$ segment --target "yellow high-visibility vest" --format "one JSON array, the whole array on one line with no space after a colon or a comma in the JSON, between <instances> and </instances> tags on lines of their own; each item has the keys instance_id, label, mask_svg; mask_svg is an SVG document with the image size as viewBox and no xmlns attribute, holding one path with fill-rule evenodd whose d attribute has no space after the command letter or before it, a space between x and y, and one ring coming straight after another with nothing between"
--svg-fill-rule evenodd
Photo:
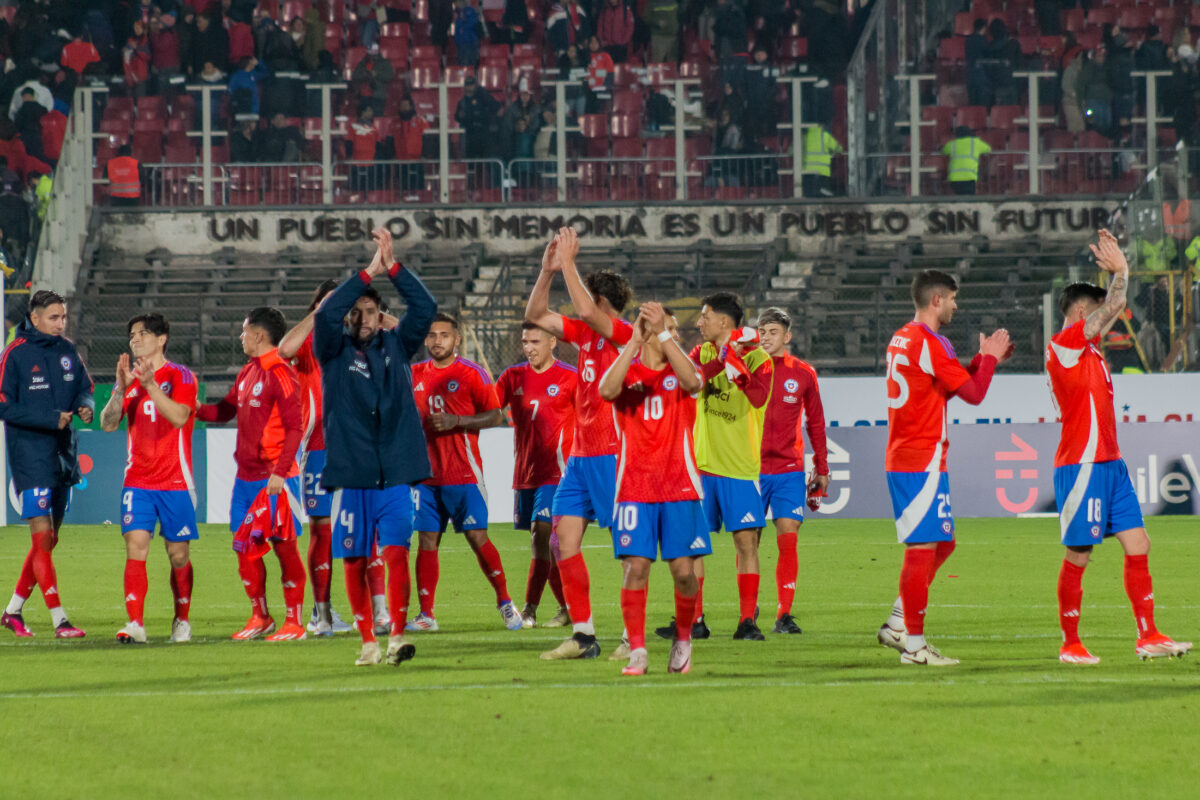
<instances>
[{"instance_id":1,"label":"yellow high-visibility vest","mask_svg":"<svg viewBox=\"0 0 1200 800\"><path fill-rule=\"evenodd\" d=\"M978 181L980 157L993 151L989 144L978 137L960 137L949 142L943 147L942 152L950 157L948 176L950 182L971 181Z\"/></svg>"},{"instance_id":2,"label":"yellow high-visibility vest","mask_svg":"<svg viewBox=\"0 0 1200 800\"><path fill-rule=\"evenodd\" d=\"M804 139L803 165L802 172L806 174L813 174L831 178L831 168L832 156L843 152L843 148L831 134L822 128L818 127L809 127L806 131Z\"/></svg>"}]
</instances>

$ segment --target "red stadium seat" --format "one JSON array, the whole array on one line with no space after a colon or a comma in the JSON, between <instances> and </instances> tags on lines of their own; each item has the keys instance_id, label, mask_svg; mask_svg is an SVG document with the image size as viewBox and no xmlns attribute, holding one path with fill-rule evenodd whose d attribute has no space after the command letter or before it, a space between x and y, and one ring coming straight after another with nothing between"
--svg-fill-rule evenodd
<instances>
[{"instance_id":1,"label":"red stadium seat","mask_svg":"<svg viewBox=\"0 0 1200 800\"><path fill-rule=\"evenodd\" d=\"M440 63L441 59L441 54L438 48L433 45L413 45L410 49L411 57L413 61L436 61Z\"/></svg>"},{"instance_id":2,"label":"red stadium seat","mask_svg":"<svg viewBox=\"0 0 1200 800\"><path fill-rule=\"evenodd\" d=\"M802 61L807 59L808 55L808 39L805 37L794 37L785 39L782 44L780 56L781 60L786 61Z\"/></svg>"},{"instance_id":3,"label":"red stadium seat","mask_svg":"<svg viewBox=\"0 0 1200 800\"><path fill-rule=\"evenodd\" d=\"M1073 150L1075 147L1075 134L1065 130L1051 130L1046 132L1043 138L1043 149L1048 150Z\"/></svg>"},{"instance_id":4,"label":"red stadium seat","mask_svg":"<svg viewBox=\"0 0 1200 800\"><path fill-rule=\"evenodd\" d=\"M411 86L413 90L435 88L441 81L441 68L439 62L429 61L418 62L414 61L410 73Z\"/></svg>"},{"instance_id":5,"label":"red stadium seat","mask_svg":"<svg viewBox=\"0 0 1200 800\"><path fill-rule=\"evenodd\" d=\"M635 89L640 83L640 77L637 72L638 68L628 62L615 65L614 70L613 86L615 91Z\"/></svg>"},{"instance_id":6,"label":"red stadium seat","mask_svg":"<svg viewBox=\"0 0 1200 800\"><path fill-rule=\"evenodd\" d=\"M988 110L985 106L964 106L957 109L955 117L955 126L966 126L971 128L976 131L983 129L987 127Z\"/></svg>"},{"instance_id":7,"label":"red stadium seat","mask_svg":"<svg viewBox=\"0 0 1200 800\"><path fill-rule=\"evenodd\" d=\"M1090 26L1101 26L1105 24L1113 24L1117 22L1118 14L1118 10L1114 8L1103 6L1094 6L1087 11L1087 24Z\"/></svg>"},{"instance_id":8,"label":"red stadium seat","mask_svg":"<svg viewBox=\"0 0 1200 800\"><path fill-rule=\"evenodd\" d=\"M1085 10L1081 8L1071 8L1062 11L1060 15L1062 29L1079 34L1086 27L1085 16Z\"/></svg>"},{"instance_id":9,"label":"red stadium seat","mask_svg":"<svg viewBox=\"0 0 1200 800\"><path fill-rule=\"evenodd\" d=\"M478 72L478 82L480 87L491 92L502 92L507 90L509 73L506 66L498 66L492 63L481 65Z\"/></svg>"},{"instance_id":10,"label":"red stadium seat","mask_svg":"<svg viewBox=\"0 0 1200 800\"><path fill-rule=\"evenodd\" d=\"M1137 6L1132 8L1128 8L1121 11L1118 20L1119 25L1123 29L1128 29L1143 30L1149 27L1153 22L1156 9L1149 6Z\"/></svg>"},{"instance_id":11,"label":"red stadium seat","mask_svg":"<svg viewBox=\"0 0 1200 800\"><path fill-rule=\"evenodd\" d=\"M1003 129L1007 129L1015 127L1014 120L1024 116L1027 110L1026 106L1014 105L1004 105L1002 106L993 106L988 115L988 126L992 128Z\"/></svg>"},{"instance_id":12,"label":"red stadium seat","mask_svg":"<svg viewBox=\"0 0 1200 800\"><path fill-rule=\"evenodd\" d=\"M635 114L640 115L643 109L643 98L641 92L633 90L615 91L612 104L612 112L614 115L619 114Z\"/></svg>"},{"instance_id":13,"label":"red stadium seat","mask_svg":"<svg viewBox=\"0 0 1200 800\"><path fill-rule=\"evenodd\" d=\"M610 133L613 138L627 138L640 136L641 122L640 114L622 113L615 113L609 118L610 126Z\"/></svg>"},{"instance_id":14,"label":"red stadium seat","mask_svg":"<svg viewBox=\"0 0 1200 800\"><path fill-rule=\"evenodd\" d=\"M957 107L966 105L968 100L966 87L962 85L938 86L938 106L950 106Z\"/></svg>"},{"instance_id":15,"label":"red stadium seat","mask_svg":"<svg viewBox=\"0 0 1200 800\"><path fill-rule=\"evenodd\" d=\"M380 43L380 55L389 61L397 72L407 70L409 59L408 39L388 39L384 38Z\"/></svg>"},{"instance_id":16,"label":"red stadium seat","mask_svg":"<svg viewBox=\"0 0 1200 800\"><path fill-rule=\"evenodd\" d=\"M647 83L656 87L668 85L678 77L678 68L676 64L672 63L651 63L646 66Z\"/></svg>"},{"instance_id":17,"label":"red stadium seat","mask_svg":"<svg viewBox=\"0 0 1200 800\"><path fill-rule=\"evenodd\" d=\"M501 44L482 44L480 47L480 57L481 61L497 60L507 62L509 59L509 46Z\"/></svg>"},{"instance_id":18,"label":"red stadium seat","mask_svg":"<svg viewBox=\"0 0 1200 800\"><path fill-rule=\"evenodd\" d=\"M939 42L938 49L938 60L944 62L965 62L965 37L954 36L943 39Z\"/></svg>"},{"instance_id":19,"label":"red stadium seat","mask_svg":"<svg viewBox=\"0 0 1200 800\"><path fill-rule=\"evenodd\" d=\"M455 65L446 67L445 74L446 81L449 86L460 86L464 85L466 77L474 77L475 72L474 68L469 66L460 66Z\"/></svg>"},{"instance_id":20,"label":"red stadium seat","mask_svg":"<svg viewBox=\"0 0 1200 800\"><path fill-rule=\"evenodd\" d=\"M398 39L408 42L411 38L411 26L407 23L393 23L389 22L382 25L380 31L382 39Z\"/></svg>"},{"instance_id":21,"label":"red stadium seat","mask_svg":"<svg viewBox=\"0 0 1200 800\"><path fill-rule=\"evenodd\" d=\"M970 35L973 31L973 25L974 19L969 12L961 12L954 15L954 28L953 33L958 36L965 36Z\"/></svg>"}]
</instances>

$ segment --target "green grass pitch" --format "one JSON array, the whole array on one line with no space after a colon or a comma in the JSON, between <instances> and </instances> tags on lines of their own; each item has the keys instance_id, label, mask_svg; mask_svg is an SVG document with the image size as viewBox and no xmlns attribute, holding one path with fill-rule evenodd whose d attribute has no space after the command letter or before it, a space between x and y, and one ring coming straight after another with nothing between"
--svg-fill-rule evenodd
<instances>
[{"instance_id":1,"label":"green grass pitch","mask_svg":"<svg viewBox=\"0 0 1200 800\"><path fill-rule=\"evenodd\" d=\"M442 632L415 636L417 659L400 667L356 668L357 636L276 644L229 640L249 614L225 530L209 524L195 549L194 642L168 645L171 609L166 556L157 542L152 549L146 647L116 645L113 636L124 620L121 582L124 549L115 527L67 527L56 555L60 588L72 621L89 631L84 641L55 641L39 596L25 610L36 639L19 641L0 630L0 797L445 797L922 797L1195 796L1200 670L1193 657L1142 663L1133 655L1134 627L1122 586L1120 548L1114 541L1097 549L1084 582L1083 639L1104 662L1092 668L1058 665L1055 581L1061 559L1056 520L960 520L958 549L933 586L926 636L962 665L941 670L899 666L896 652L879 647L873 637L895 595L901 554L890 521L814 520L800 532L801 568L796 610L805 634L757 643L731 641L737 607L731 545L722 535L710 560L705 603L715 638L696 644L691 675L666 675L667 642L650 640L651 675L631 680L608 660L566 663L537 659L563 636L555 630L506 632L491 602L491 592L461 538L446 536L437 609ZM1200 537L1195 517L1150 519L1159 627L1177 639L1200 640L1196 619ZM607 654L619 636L618 571L603 531L586 538L596 625ZM514 596L521 602L528 563L526 535L494 525ZM8 592L29 544L26 530L10 525L0 537L0 585ZM667 622L673 608L668 572L659 564L651 577L650 626ZM775 548L769 537L763 549L762 627L773 617ZM268 555L270 600L281 611L277 561ZM334 581L335 605L348 614L339 568ZM542 615L554 614L549 590Z\"/></svg>"}]
</instances>

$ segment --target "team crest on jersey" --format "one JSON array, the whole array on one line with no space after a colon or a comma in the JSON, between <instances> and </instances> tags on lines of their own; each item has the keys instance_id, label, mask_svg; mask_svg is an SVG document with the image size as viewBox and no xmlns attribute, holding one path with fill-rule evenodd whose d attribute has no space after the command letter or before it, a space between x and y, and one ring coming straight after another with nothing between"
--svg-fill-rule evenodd
<instances>
[{"instance_id":1,"label":"team crest on jersey","mask_svg":"<svg viewBox=\"0 0 1200 800\"><path fill-rule=\"evenodd\" d=\"M551 397L556 397L560 391L559 387L555 384L550 384L546 390L546 394Z\"/></svg>"},{"instance_id":2,"label":"team crest on jersey","mask_svg":"<svg viewBox=\"0 0 1200 800\"><path fill-rule=\"evenodd\" d=\"M247 525L252 523L254 518L253 514L248 513L245 518L243 524Z\"/></svg>"},{"instance_id":3,"label":"team crest on jersey","mask_svg":"<svg viewBox=\"0 0 1200 800\"><path fill-rule=\"evenodd\" d=\"M459 388L459 384L456 380L452 380L448 382L447 387L448 391L452 393L457 391Z\"/></svg>"},{"instance_id":4,"label":"team crest on jersey","mask_svg":"<svg viewBox=\"0 0 1200 800\"><path fill-rule=\"evenodd\" d=\"M65 372L70 372L72 368L72 359L68 356L65 355L60 358L60 364L62 368Z\"/></svg>"},{"instance_id":5,"label":"team crest on jersey","mask_svg":"<svg viewBox=\"0 0 1200 800\"><path fill-rule=\"evenodd\" d=\"M627 533L621 535L620 539L620 543L623 547L627 547L631 544L632 540L631 536Z\"/></svg>"},{"instance_id":6,"label":"team crest on jersey","mask_svg":"<svg viewBox=\"0 0 1200 800\"><path fill-rule=\"evenodd\" d=\"M785 381L784 386L785 390L790 393L795 393L798 389L798 382L794 379L788 379Z\"/></svg>"},{"instance_id":7,"label":"team crest on jersey","mask_svg":"<svg viewBox=\"0 0 1200 800\"><path fill-rule=\"evenodd\" d=\"M667 376L663 382L663 388L669 391L673 390L677 387L678 383L676 376Z\"/></svg>"},{"instance_id":8,"label":"team crest on jersey","mask_svg":"<svg viewBox=\"0 0 1200 800\"><path fill-rule=\"evenodd\" d=\"M170 396L172 390L172 386L170 382L165 382L160 384L160 388L166 395Z\"/></svg>"},{"instance_id":9,"label":"team crest on jersey","mask_svg":"<svg viewBox=\"0 0 1200 800\"><path fill-rule=\"evenodd\" d=\"M256 382L251 391L251 394L256 397L261 395L263 389L263 385L261 381Z\"/></svg>"},{"instance_id":10,"label":"team crest on jersey","mask_svg":"<svg viewBox=\"0 0 1200 800\"><path fill-rule=\"evenodd\" d=\"M601 351L604 348L605 340L602 338L596 342L596 348L597 352Z\"/></svg>"}]
</instances>

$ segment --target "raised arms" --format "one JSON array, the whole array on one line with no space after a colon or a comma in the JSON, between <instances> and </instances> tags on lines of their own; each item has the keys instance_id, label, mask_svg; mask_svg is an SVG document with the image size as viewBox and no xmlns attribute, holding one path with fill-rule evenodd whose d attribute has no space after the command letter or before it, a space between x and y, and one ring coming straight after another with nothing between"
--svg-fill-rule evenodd
<instances>
[{"instance_id":1,"label":"raised arms","mask_svg":"<svg viewBox=\"0 0 1200 800\"><path fill-rule=\"evenodd\" d=\"M1109 231L1102 229L1098 235L1099 240L1097 245L1090 245L1099 267L1111 276L1106 298L1102 305L1087 317L1084 324L1084 337L1090 340L1107 332L1119 317L1126 305L1126 296L1128 280L1128 263L1115 238Z\"/></svg>"}]
</instances>

